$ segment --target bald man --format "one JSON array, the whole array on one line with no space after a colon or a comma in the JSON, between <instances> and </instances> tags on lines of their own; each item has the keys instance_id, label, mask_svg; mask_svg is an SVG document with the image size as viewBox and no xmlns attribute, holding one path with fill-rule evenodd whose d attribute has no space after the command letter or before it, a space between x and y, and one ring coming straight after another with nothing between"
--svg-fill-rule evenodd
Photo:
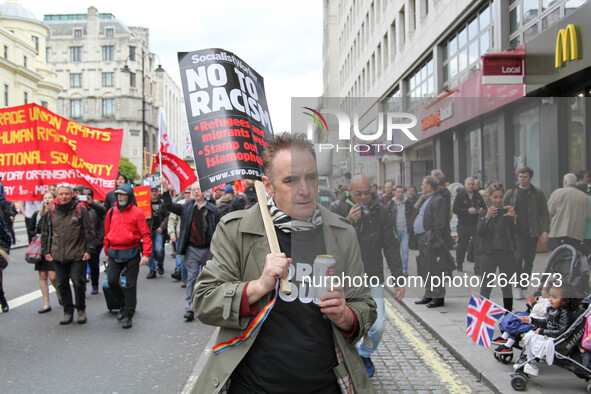
<instances>
[{"instance_id":1,"label":"bald man","mask_svg":"<svg viewBox=\"0 0 591 394\"><path fill-rule=\"evenodd\" d=\"M385 310L384 297L384 275L383 258L384 256L393 277L398 278L402 276L402 263L400 251L400 245L396 236L395 221L384 205L380 203L376 194L372 192L369 179L362 175L357 175L352 178L348 195L345 199L336 201L331 207L332 211L348 219L355 228L361 251L361 256L367 276L374 279L370 281L372 297L377 305L378 317L368 334L373 346L367 345L362 338L357 348L364 363L369 377L375 373L375 367L370 356L376 349L381 339L384 327ZM395 287L395 295L398 300L404 298L405 287Z\"/></svg>"}]
</instances>

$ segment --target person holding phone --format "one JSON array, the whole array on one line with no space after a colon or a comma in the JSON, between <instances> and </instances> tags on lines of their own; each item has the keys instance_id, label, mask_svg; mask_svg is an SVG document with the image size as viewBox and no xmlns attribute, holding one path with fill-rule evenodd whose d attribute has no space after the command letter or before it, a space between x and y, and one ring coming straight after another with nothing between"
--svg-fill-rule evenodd
<instances>
[{"instance_id":1,"label":"person holding phone","mask_svg":"<svg viewBox=\"0 0 591 394\"><path fill-rule=\"evenodd\" d=\"M503 185L496 183L490 186L488 190L491 206L480 213L476 231L476 235L480 237L479 243L481 256L480 267L483 278L480 294L487 298L491 295L492 287L500 286L502 290L504 308L511 312L513 304L512 290L508 282L516 271L516 262L514 257L516 224L517 216L513 207L509 205L503 207L504 190Z\"/></svg>"}]
</instances>

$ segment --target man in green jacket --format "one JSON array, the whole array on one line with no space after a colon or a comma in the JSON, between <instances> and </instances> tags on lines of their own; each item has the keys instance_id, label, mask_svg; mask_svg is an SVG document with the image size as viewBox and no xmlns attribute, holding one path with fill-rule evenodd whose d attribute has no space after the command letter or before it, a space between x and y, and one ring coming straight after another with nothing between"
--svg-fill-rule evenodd
<instances>
[{"instance_id":1,"label":"man in green jacket","mask_svg":"<svg viewBox=\"0 0 591 394\"><path fill-rule=\"evenodd\" d=\"M330 288L315 301L305 278L311 276L315 257L322 254L335 256L337 276L344 278L363 277L364 272L355 231L348 222L318 205L318 176L313 146L304 135L282 134L267 142L263 157L264 175L263 183L269 196L268 203L282 253L271 254L258 205L249 210L232 212L224 217L218 226L211 244L213 259L207 262L199 279L193 297L193 308L198 318L204 323L220 327L217 343L224 343L242 335L253 319L275 297L276 277L291 281L291 295L279 293L273 307L261 327L238 346L211 355L198 379L194 393L226 392L230 386L232 392L311 392L338 393L351 388L358 393L375 393L354 344L365 335L376 318L376 306L367 287L346 286Z\"/></svg>"}]
</instances>

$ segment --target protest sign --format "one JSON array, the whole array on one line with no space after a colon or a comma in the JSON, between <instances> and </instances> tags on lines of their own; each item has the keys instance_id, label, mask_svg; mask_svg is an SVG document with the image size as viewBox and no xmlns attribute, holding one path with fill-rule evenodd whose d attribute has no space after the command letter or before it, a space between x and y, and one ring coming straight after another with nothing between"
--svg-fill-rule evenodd
<instances>
[{"instance_id":1,"label":"protest sign","mask_svg":"<svg viewBox=\"0 0 591 394\"><path fill-rule=\"evenodd\" d=\"M160 154L154 156L153 159L152 167L154 171L160 171L170 183L174 189L178 194L197 181L197 178L192 168L184 161L171 153L165 152L160 152ZM160 160L161 159L162 167L160 170Z\"/></svg>"},{"instance_id":2,"label":"protest sign","mask_svg":"<svg viewBox=\"0 0 591 394\"><path fill-rule=\"evenodd\" d=\"M50 185L66 182L91 187L97 200L103 200L108 192L116 187L115 180L117 175L123 134L123 130L99 129L84 126L62 117L36 104L28 104L22 106L0 109L0 176L5 187L6 199L14 201L31 201L40 200Z\"/></svg>"},{"instance_id":3,"label":"protest sign","mask_svg":"<svg viewBox=\"0 0 591 394\"><path fill-rule=\"evenodd\" d=\"M267 138L272 138L273 132L264 87L263 78L247 64L234 54L226 50L214 48L178 54L182 85L188 120L190 136L201 190L207 190L217 185L240 179L261 179L263 172L261 154Z\"/></svg>"},{"instance_id":4,"label":"protest sign","mask_svg":"<svg viewBox=\"0 0 591 394\"><path fill-rule=\"evenodd\" d=\"M144 186L137 186L133 188L133 190L136 200L137 207L141 209L144 214L146 218L151 218L152 213L151 204L150 185L146 185Z\"/></svg>"}]
</instances>

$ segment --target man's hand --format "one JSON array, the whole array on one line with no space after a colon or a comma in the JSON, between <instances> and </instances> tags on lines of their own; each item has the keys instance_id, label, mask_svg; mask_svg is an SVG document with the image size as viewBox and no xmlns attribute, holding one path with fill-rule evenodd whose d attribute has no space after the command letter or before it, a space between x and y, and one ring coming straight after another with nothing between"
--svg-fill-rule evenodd
<instances>
[{"instance_id":1,"label":"man's hand","mask_svg":"<svg viewBox=\"0 0 591 394\"><path fill-rule=\"evenodd\" d=\"M170 241L174 243L178 242L177 241L177 237L173 234L171 234L170 237Z\"/></svg>"},{"instance_id":2,"label":"man's hand","mask_svg":"<svg viewBox=\"0 0 591 394\"><path fill-rule=\"evenodd\" d=\"M404 298L405 294L405 287L395 287L394 290L394 295L397 301L401 301Z\"/></svg>"},{"instance_id":3,"label":"man's hand","mask_svg":"<svg viewBox=\"0 0 591 394\"><path fill-rule=\"evenodd\" d=\"M157 228L156 232L160 234L162 234L162 229L161 228Z\"/></svg>"},{"instance_id":4,"label":"man's hand","mask_svg":"<svg viewBox=\"0 0 591 394\"><path fill-rule=\"evenodd\" d=\"M139 265L142 266L148 264L149 258L150 257L144 256L143 256L140 261Z\"/></svg>"},{"instance_id":5,"label":"man's hand","mask_svg":"<svg viewBox=\"0 0 591 394\"><path fill-rule=\"evenodd\" d=\"M349 213L346 219L350 221L352 223L360 219L362 215L362 212L360 204L356 204L349 212Z\"/></svg>"},{"instance_id":6,"label":"man's hand","mask_svg":"<svg viewBox=\"0 0 591 394\"><path fill-rule=\"evenodd\" d=\"M160 178L160 183L162 186L162 191L163 193L167 191L168 191L166 179L162 176Z\"/></svg>"},{"instance_id":7,"label":"man's hand","mask_svg":"<svg viewBox=\"0 0 591 394\"><path fill-rule=\"evenodd\" d=\"M477 214L478 212L474 207L470 207L468 210L468 213L471 214Z\"/></svg>"},{"instance_id":8,"label":"man's hand","mask_svg":"<svg viewBox=\"0 0 591 394\"><path fill-rule=\"evenodd\" d=\"M545 231L541 234L540 239L543 244L546 244L548 241L548 232Z\"/></svg>"},{"instance_id":9,"label":"man's hand","mask_svg":"<svg viewBox=\"0 0 591 394\"><path fill-rule=\"evenodd\" d=\"M344 292L341 286L330 287L328 292L321 295L319 304L320 310L323 313L338 327L342 330L347 332L353 330L355 318L351 309L346 306L346 300Z\"/></svg>"},{"instance_id":10,"label":"man's hand","mask_svg":"<svg viewBox=\"0 0 591 394\"><path fill-rule=\"evenodd\" d=\"M275 289L276 277L285 280L288 276L289 267L292 262L292 258L287 258L284 253L271 253L266 256L266 260L263 272L259 279L250 282L247 289L248 304L251 305L256 302L266 294Z\"/></svg>"},{"instance_id":11,"label":"man's hand","mask_svg":"<svg viewBox=\"0 0 591 394\"><path fill-rule=\"evenodd\" d=\"M53 259L51 255L52 254L46 254L45 257L46 260L51 262L52 260L53 262Z\"/></svg>"},{"instance_id":12,"label":"man's hand","mask_svg":"<svg viewBox=\"0 0 591 394\"><path fill-rule=\"evenodd\" d=\"M90 258L90 254L86 252L85 252L83 256L82 261L88 261Z\"/></svg>"}]
</instances>

